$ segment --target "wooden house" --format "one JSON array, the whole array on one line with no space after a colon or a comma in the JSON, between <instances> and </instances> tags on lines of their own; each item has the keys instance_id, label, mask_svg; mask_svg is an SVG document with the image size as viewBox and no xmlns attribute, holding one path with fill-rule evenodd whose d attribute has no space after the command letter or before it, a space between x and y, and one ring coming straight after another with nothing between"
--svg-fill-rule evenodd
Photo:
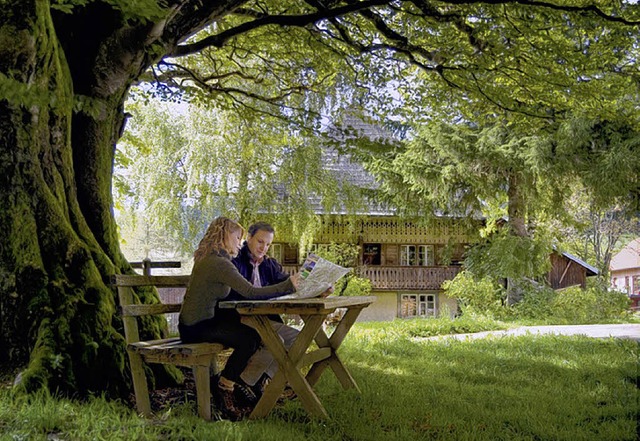
<instances>
[{"instance_id":1,"label":"wooden house","mask_svg":"<svg viewBox=\"0 0 640 441\"><path fill-rule=\"evenodd\" d=\"M362 313L360 320L392 320L396 318L435 317L443 313L453 315L457 310L456 300L443 295L442 285L444 281L453 279L460 270L464 251L468 239L455 219L447 218L434 219L425 225L405 220L393 215L370 215L354 221L346 216L332 215L323 215L320 231L315 238L312 250L334 243L344 243L358 246L359 254L353 268L358 276L369 279L372 285L372 293L379 299ZM295 272L300 259L297 246L285 243L276 235L275 243L271 247L270 254L281 262L289 272Z\"/></svg>"},{"instance_id":2,"label":"wooden house","mask_svg":"<svg viewBox=\"0 0 640 441\"><path fill-rule=\"evenodd\" d=\"M457 300L448 298L442 292L442 282L452 280L460 270L465 248L470 241L466 235L460 221L452 217L439 216L428 222L420 223L399 217L391 207L387 207L375 200L367 199L364 204L366 208L355 216L343 206L331 212L325 212L320 202L313 209L320 216L321 225L314 237L311 251L327 246L332 243L357 245L359 251L358 260L352 263L356 274L371 281L373 295L377 296L377 301L365 309L358 320L392 320L396 318L423 317L436 317L443 313L454 315L457 311ZM358 163L353 161L349 155L341 154L331 147L325 147L323 154L324 169L331 171L339 182L344 181L353 186L375 191L379 183ZM299 263L306 256L298 256L298 244L288 242L286 236L277 232L269 253L280 261L287 271L295 272ZM372 142L394 143L399 140L380 126L363 122L356 117L345 116L344 124L354 130L358 137L366 137ZM330 134L340 141L344 141L344 131Z\"/></svg>"},{"instance_id":3,"label":"wooden house","mask_svg":"<svg viewBox=\"0 0 640 441\"><path fill-rule=\"evenodd\" d=\"M616 290L627 293L632 301L632 308L636 309L640 309L640 238L636 238L628 244L621 250L617 254L612 257L610 265L611 285Z\"/></svg>"}]
</instances>

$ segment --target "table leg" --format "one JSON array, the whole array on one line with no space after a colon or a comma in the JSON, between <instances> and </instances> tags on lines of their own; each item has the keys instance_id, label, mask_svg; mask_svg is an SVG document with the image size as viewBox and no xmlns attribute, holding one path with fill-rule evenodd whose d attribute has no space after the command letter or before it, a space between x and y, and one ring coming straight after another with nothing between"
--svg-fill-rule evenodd
<instances>
[{"instance_id":1,"label":"table leg","mask_svg":"<svg viewBox=\"0 0 640 441\"><path fill-rule=\"evenodd\" d=\"M279 365L279 370L252 412L250 418L257 418L266 416L272 409L288 382L298 396L306 410L312 415L326 418L328 415L312 388L300 371L300 362L320 329L327 314L308 316L303 327L288 352L266 316L254 315L245 316L252 322L253 327L258 331L265 345Z\"/></svg>"},{"instance_id":2,"label":"table leg","mask_svg":"<svg viewBox=\"0 0 640 441\"><path fill-rule=\"evenodd\" d=\"M331 355L328 359L317 362L313 364L306 377L307 380L311 386L315 385L326 368L330 366L334 372L344 389L350 388L354 388L359 392L361 392L355 381L338 356L337 351L363 308L349 308L330 337L330 339L322 329L316 334L315 341L320 348L329 347L331 350Z\"/></svg>"}]
</instances>

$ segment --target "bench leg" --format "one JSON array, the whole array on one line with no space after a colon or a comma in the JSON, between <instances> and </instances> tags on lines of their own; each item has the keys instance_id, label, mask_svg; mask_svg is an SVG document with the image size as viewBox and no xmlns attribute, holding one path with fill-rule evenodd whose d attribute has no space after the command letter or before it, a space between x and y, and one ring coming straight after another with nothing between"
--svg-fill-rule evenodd
<instances>
[{"instance_id":1,"label":"bench leg","mask_svg":"<svg viewBox=\"0 0 640 441\"><path fill-rule=\"evenodd\" d=\"M134 352L129 352L129 357L133 383L136 400L136 406L139 414L141 414L146 417L151 417L151 408L148 387L142 359L140 355Z\"/></svg>"},{"instance_id":2,"label":"bench leg","mask_svg":"<svg viewBox=\"0 0 640 441\"><path fill-rule=\"evenodd\" d=\"M211 419L211 405L210 376L210 365L197 365L192 368L195 381L197 398L198 412L199 416L207 421Z\"/></svg>"}]
</instances>

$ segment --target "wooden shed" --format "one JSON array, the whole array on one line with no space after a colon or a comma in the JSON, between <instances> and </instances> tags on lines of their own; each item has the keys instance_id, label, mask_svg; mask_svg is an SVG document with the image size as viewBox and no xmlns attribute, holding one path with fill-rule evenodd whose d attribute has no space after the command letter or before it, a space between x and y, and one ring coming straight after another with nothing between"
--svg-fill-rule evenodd
<instances>
[{"instance_id":1,"label":"wooden shed","mask_svg":"<svg viewBox=\"0 0 640 441\"><path fill-rule=\"evenodd\" d=\"M596 275L600 272L597 269L576 257L566 252L560 253L555 251L550 255L551 265L551 269L548 275L548 282L553 289L559 289L578 285L582 287L586 287L586 278L592 276Z\"/></svg>"}]
</instances>

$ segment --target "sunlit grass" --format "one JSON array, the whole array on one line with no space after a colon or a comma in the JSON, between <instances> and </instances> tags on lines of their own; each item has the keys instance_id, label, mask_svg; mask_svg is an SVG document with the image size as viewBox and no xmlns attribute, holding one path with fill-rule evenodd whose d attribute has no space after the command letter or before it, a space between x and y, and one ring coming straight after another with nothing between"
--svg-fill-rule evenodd
<instances>
[{"instance_id":1,"label":"sunlit grass","mask_svg":"<svg viewBox=\"0 0 640 441\"><path fill-rule=\"evenodd\" d=\"M310 419L297 399L279 407L265 420L231 423L226 421L204 422L195 416L195 406L183 405L166 411L153 420L138 418L133 410L122 404L97 398L84 402L56 399L44 394L26 398L12 398L9 389L0 391L0 440L275 440L562 440L632 441L637 439L637 420L640 415L640 393L638 388L639 346L633 341L579 337L545 336L499 337L469 341L451 339L431 340L415 337L430 335L429 326L444 328L447 324L418 320L387 323L357 323L340 350L342 358L362 391L344 390L329 371L324 374L317 386L318 394L331 417L327 420ZM486 324L479 323L477 329L467 322L464 333L484 329Z\"/></svg>"}]
</instances>

